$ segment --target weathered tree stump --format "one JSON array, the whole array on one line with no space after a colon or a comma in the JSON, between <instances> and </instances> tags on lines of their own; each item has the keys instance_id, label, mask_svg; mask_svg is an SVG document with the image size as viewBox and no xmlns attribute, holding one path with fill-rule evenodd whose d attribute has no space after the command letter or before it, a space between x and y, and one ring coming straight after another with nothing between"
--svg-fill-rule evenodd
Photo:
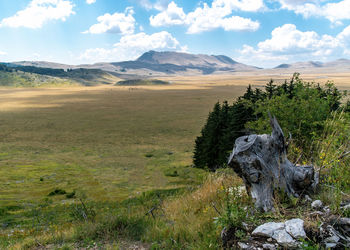
<instances>
[{"instance_id":1,"label":"weathered tree stump","mask_svg":"<svg viewBox=\"0 0 350 250\"><path fill-rule=\"evenodd\" d=\"M272 134L242 136L236 139L234 148L229 158L228 165L244 180L247 191L255 201L255 206L260 209L267 211L273 210L274 206L274 191L277 189L284 191L290 196L298 197L301 195L314 191L318 183L318 176L315 172L313 166L297 166L291 163L287 158L287 149L283 132L278 123L275 117L270 117L270 123L272 127Z\"/></svg>"}]
</instances>

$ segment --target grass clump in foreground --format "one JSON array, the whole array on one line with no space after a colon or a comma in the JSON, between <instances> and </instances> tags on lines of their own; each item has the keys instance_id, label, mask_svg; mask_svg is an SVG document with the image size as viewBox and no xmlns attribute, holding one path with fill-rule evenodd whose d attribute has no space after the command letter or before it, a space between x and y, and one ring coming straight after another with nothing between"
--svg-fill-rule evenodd
<instances>
[{"instance_id":1,"label":"grass clump in foreground","mask_svg":"<svg viewBox=\"0 0 350 250\"><path fill-rule=\"evenodd\" d=\"M245 193L234 193L233 189L238 190L242 183L230 170L225 170L220 173L208 175L207 179L197 189L189 188L151 191L144 193L138 197L130 199L117 203L97 203L86 200L78 201L74 204L66 205L59 210L55 207L48 204L36 210L41 220L54 214L57 220L49 220L39 225L35 231L25 230L25 235L18 235L15 240L10 241L3 234L0 238L1 247L24 248L33 248L41 246L61 247L66 246L73 248L98 246L103 247L121 246L129 243L144 245L153 249L217 249L221 247L220 232L223 228L223 222L229 221L239 226L242 221L248 221L246 213L242 213L244 207L252 204ZM76 216L77 212L88 215L93 211L93 216ZM234 212L238 203L241 207L239 214ZM227 217L227 206L231 207L230 213ZM229 197L236 197L233 203Z\"/></svg>"}]
</instances>

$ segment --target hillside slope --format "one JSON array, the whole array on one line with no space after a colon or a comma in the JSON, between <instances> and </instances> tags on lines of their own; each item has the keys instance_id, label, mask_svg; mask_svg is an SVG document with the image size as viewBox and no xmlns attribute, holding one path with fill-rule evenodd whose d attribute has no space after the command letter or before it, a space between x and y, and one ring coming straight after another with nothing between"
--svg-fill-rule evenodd
<instances>
[{"instance_id":1,"label":"hillside slope","mask_svg":"<svg viewBox=\"0 0 350 250\"><path fill-rule=\"evenodd\" d=\"M68 69L50 68L31 66L23 66L12 64L0 64L0 86L31 86L54 85L78 84L83 85L89 86L99 84L112 84L120 80L116 75L108 72L103 71L99 69L85 69L81 68L75 69Z\"/></svg>"},{"instance_id":2,"label":"hillside slope","mask_svg":"<svg viewBox=\"0 0 350 250\"><path fill-rule=\"evenodd\" d=\"M64 79L57 77L26 72L9 68L5 66L0 64L0 86L29 87L50 86L55 85L53 86L62 85L76 85L79 83L71 79Z\"/></svg>"}]
</instances>

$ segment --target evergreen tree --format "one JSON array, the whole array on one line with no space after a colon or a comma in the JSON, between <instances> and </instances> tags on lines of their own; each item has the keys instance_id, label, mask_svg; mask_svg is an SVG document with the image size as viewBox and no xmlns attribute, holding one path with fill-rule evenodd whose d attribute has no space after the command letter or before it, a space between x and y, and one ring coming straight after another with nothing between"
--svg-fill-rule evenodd
<instances>
[{"instance_id":1,"label":"evergreen tree","mask_svg":"<svg viewBox=\"0 0 350 250\"><path fill-rule=\"evenodd\" d=\"M250 100L252 100L254 97L254 91L252 89L251 85L249 84L245 93L243 96L243 99Z\"/></svg>"},{"instance_id":2,"label":"evergreen tree","mask_svg":"<svg viewBox=\"0 0 350 250\"><path fill-rule=\"evenodd\" d=\"M213 111L209 115L206 124L203 128L200 136L196 139L194 155L194 165L200 168L204 168L208 167L210 170L214 170L217 168L216 164L219 154L219 149L217 145L219 145L219 141L220 133L222 133L220 126L220 119L221 107L218 101L214 106Z\"/></svg>"},{"instance_id":3,"label":"evergreen tree","mask_svg":"<svg viewBox=\"0 0 350 250\"><path fill-rule=\"evenodd\" d=\"M273 84L273 80L271 79L267 84L265 87L265 90L268 98L271 99L274 94L276 89L276 85Z\"/></svg>"},{"instance_id":4,"label":"evergreen tree","mask_svg":"<svg viewBox=\"0 0 350 250\"><path fill-rule=\"evenodd\" d=\"M252 132L257 133L269 133L269 120L267 116L268 111L275 115L286 132L291 132L297 144L304 145L320 134L323 130L324 123L331 112L340 108L341 104L340 100L344 95L335 87L333 83L327 83L325 88L313 83L304 82L299 78L299 74L295 73L290 81L286 81L278 87L270 80L265 87L265 91L257 88L253 90L250 84L247 88L246 92L230 105L225 101L222 105L216 103L213 110L209 115L207 121L202 130L200 136L195 140L194 157L194 166L200 168L207 168L212 171L224 166L237 138ZM344 107L345 112L350 112L350 101Z\"/></svg>"}]
</instances>

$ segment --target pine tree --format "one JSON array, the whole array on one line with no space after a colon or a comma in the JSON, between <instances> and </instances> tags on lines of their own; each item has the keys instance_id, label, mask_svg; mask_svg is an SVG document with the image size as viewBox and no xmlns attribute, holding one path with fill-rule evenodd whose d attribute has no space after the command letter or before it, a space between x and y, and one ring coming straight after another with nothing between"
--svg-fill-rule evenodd
<instances>
[{"instance_id":1,"label":"pine tree","mask_svg":"<svg viewBox=\"0 0 350 250\"><path fill-rule=\"evenodd\" d=\"M249 84L245 93L243 96L243 99L250 100L252 100L254 97L254 93L250 84Z\"/></svg>"},{"instance_id":2,"label":"pine tree","mask_svg":"<svg viewBox=\"0 0 350 250\"><path fill-rule=\"evenodd\" d=\"M199 168L209 168L210 170L214 170L219 166L216 166L218 155L218 149L220 133L221 133L220 129L220 125L219 123L220 119L221 107L218 101L214 106L213 111L209 115L206 123L201 132L201 135L197 138L195 142L194 159L194 165Z\"/></svg>"},{"instance_id":3,"label":"pine tree","mask_svg":"<svg viewBox=\"0 0 350 250\"><path fill-rule=\"evenodd\" d=\"M276 89L276 85L273 84L273 80L271 79L267 84L265 87L265 92L266 90L267 96L270 100L274 94Z\"/></svg>"}]
</instances>

